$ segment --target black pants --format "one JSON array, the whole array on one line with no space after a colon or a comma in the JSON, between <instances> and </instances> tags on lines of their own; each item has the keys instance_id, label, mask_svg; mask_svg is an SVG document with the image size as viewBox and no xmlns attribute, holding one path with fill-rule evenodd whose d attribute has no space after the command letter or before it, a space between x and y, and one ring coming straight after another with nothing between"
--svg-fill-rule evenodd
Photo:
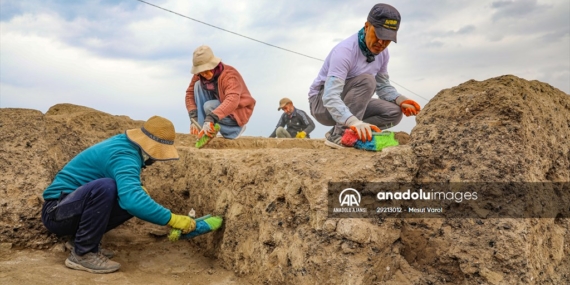
<instances>
[{"instance_id":1,"label":"black pants","mask_svg":"<svg viewBox=\"0 0 570 285\"><path fill-rule=\"evenodd\" d=\"M54 233L59 236L63 236L70 235L75 237L75 252L79 255L83 255L89 252L95 253L99 251L99 245L104 234L108 231L120 225L133 216L119 206L117 198L117 189L115 181L109 178L102 178L88 183L78 188L70 194L64 194L57 200L45 200L42 210L42 222L50 232Z\"/></svg>"}]
</instances>

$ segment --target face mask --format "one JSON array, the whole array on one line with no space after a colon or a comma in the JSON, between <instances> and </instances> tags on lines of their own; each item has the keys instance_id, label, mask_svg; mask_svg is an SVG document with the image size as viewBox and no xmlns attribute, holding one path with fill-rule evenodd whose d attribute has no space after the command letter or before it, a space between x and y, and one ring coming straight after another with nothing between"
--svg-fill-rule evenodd
<instances>
[{"instance_id":1,"label":"face mask","mask_svg":"<svg viewBox=\"0 0 570 285\"><path fill-rule=\"evenodd\" d=\"M153 159L147 154L143 151L142 153L143 155L144 164L143 168L145 168L147 166L153 165L152 164L156 161Z\"/></svg>"}]
</instances>

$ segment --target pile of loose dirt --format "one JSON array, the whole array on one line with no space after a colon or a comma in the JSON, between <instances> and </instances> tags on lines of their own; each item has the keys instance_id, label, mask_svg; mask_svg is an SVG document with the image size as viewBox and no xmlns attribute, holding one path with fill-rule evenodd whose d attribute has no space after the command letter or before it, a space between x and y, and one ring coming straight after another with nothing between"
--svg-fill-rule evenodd
<instances>
[{"instance_id":1,"label":"pile of loose dirt","mask_svg":"<svg viewBox=\"0 0 570 285\"><path fill-rule=\"evenodd\" d=\"M422 167L430 171L420 171L417 179L432 181L523 181L527 182L544 181L570 181L570 96L547 84L536 81L528 81L512 76L503 76L480 82L471 80L450 89L441 90L425 107L417 118L417 125L412 131L412 145Z\"/></svg>"},{"instance_id":2,"label":"pile of loose dirt","mask_svg":"<svg viewBox=\"0 0 570 285\"><path fill-rule=\"evenodd\" d=\"M417 118L417 125L412 131L410 144L418 161L417 182L436 181L463 182L570 182L570 96L547 84L536 81L529 81L513 76L502 76L480 82L472 80L438 93L425 107ZM491 284L569 284L570 260L570 223L567 215L565 219L501 219L428 221L424 227L410 227L409 236L424 236L423 241L401 239L409 247L407 260L414 268L424 272L431 272L443 279L472 284L485 281ZM537 196L540 202L532 202L546 206L551 201L563 197L554 193L529 193Z\"/></svg>"},{"instance_id":3,"label":"pile of loose dirt","mask_svg":"<svg viewBox=\"0 0 570 285\"><path fill-rule=\"evenodd\" d=\"M495 182L570 181L570 96L544 83L524 80L513 76L503 76L481 82L470 81L438 93L422 111L410 138L400 133L400 142L410 139L408 144L388 148L378 153L350 149L336 150L325 148L321 140L242 138L235 140L216 139L204 149L194 149L194 136L178 134L176 145L181 156L180 161L157 163L143 171L143 181L156 201L178 213L184 213L193 207L199 214L223 214L226 223L219 232L179 243L188 245L188 256L172 255L180 260L199 254L214 258L216 265L234 272L239 284L476 284L570 284L570 222L567 217L547 219L397 219L376 220L356 219L327 219L327 183L360 181L377 182L427 182L432 181L473 182ZM0 110L0 171L5 174L0 178L0 242L16 257L22 248L55 249L62 243L46 232L40 221L41 193L65 163L83 149L114 134L143 124L123 116L114 116L80 106L56 105L45 114L33 110L5 109ZM153 253L145 256L149 280L169 280L174 271L162 265L159 256L181 248L151 245L165 243L165 229L134 219L108 235L104 240L111 248L120 249L118 258L135 262L127 257L144 242L150 245L146 250ZM135 282L145 271L131 266L121 269L121 279L105 280L111 284ZM189 274L183 274L185 279L176 279L176 284L192 281ZM0 275L0 280L10 280L10 275ZM5 264L0 259L0 268L9 268Z\"/></svg>"}]
</instances>

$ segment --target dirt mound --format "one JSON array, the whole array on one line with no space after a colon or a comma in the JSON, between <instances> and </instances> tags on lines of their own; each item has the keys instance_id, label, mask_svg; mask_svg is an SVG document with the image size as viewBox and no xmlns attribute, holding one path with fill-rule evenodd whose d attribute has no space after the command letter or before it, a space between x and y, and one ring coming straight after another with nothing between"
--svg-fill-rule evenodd
<instances>
[{"instance_id":1,"label":"dirt mound","mask_svg":"<svg viewBox=\"0 0 570 285\"><path fill-rule=\"evenodd\" d=\"M369 284L564 284L570 282L569 219L398 219L376 220L352 219L327 219L327 183L348 181L390 182L461 181L570 181L570 154L568 141L570 122L570 96L546 84L510 76L503 76L481 82L471 81L440 92L423 110L411 135L399 134L402 145L375 153L352 149L336 150L325 148L321 140L242 138L235 140L216 139L204 149L194 149L194 136L178 134L176 145L181 156L180 161L157 163L143 172L143 179L153 198L175 212L184 213L193 207L199 214L223 214L226 223L219 232L186 242L189 255L201 254L217 259L216 264L237 274L239 284ZM45 231L40 221L41 193L64 163L83 149L112 135L143 124L123 116L114 116L87 108L65 104L53 106L45 115L37 111L18 109L0 109L0 171L5 174L0 178L0 243L9 248L55 249L60 245L58 239ZM140 248L140 243L165 243L165 229L134 219L105 237L105 244L120 250L118 258ZM174 270L149 259L152 275L132 267L121 269L121 278L105 281L111 284L122 284L139 280L156 280L151 282L179 284L185 279L169 279ZM139 258L151 259L180 247L147 247L153 254ZM181 255L172 255L179 259L192 258ZM123 257L129 263L137 261Z\"/></svg>"},{"instance_id":2,"label":"dirt mound","mask_svg":"<svg viewBox=\"0 0 570 285\"><path fill-rule=\"evenodd\" d=\"M536 81L529 81L513 76L503 76L480 82L472 80L438 93L417 117L417 125L412 131L412 145L422 168L430 171L420 171L418 176L419 180L440 181L523 181L527 182L540 181L570 181L570 96L547 84Z\"/></svg>"},{"instance_id":3,"label":"dirt mound","mask_svg":"<svg viewBox=\"0 0 570 285\"><path fill-rule=\"evenodd\" d=\"M480 82L472 80L438 93L425 107L417 119L417 125L412 131L410 143L418 162L417 182L436 181L463 182L518 182L570 181L570 96L547 84L536 81L529 81L513 76L502 76ZM568 219L508 219L427 221L423 227L409 227L408 237L402 237L410 264L421 271L432 272L444 279L459 283L464 282L486 281L491 284L565 284L569 282L570 263L569 252L570 226ZM419 245L417 239L408 240L413 236L434 237L438 238L424 238ZM539 193L541 199L552 199L558 196Z\"/></svg>"}]
</instances>

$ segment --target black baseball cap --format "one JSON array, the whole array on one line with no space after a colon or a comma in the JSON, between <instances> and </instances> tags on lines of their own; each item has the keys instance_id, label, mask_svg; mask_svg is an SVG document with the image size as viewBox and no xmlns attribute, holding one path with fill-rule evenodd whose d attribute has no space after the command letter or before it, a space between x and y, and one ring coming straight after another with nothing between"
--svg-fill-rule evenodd
<instances>
[{"instance_id":1,"label":"black baseball cap","mask_svg":"<svg viewBox=\"0 0 570 285\"><path fill-rule=\"evenodd\" d=\"M390 40L397 43L397 31L398 31L401 19L400 13L394 7L387 4L380 3L373 6L368 16L367 21L371 23L374 26L376 35L378 39L386 40Z\"/></svg>"}]
</instances>

